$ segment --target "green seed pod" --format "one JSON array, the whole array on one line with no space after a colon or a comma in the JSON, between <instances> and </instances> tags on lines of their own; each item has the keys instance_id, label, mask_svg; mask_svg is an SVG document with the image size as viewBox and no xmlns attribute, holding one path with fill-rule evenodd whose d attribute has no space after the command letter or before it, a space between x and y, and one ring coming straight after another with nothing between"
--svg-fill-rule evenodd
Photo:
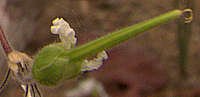
<instances>
[{"instance_id":1,"label":"green seed pod","mask_svg":"<svg viewBox=\"0 0 200 97\"><path fill-rule=\"evenodd\" d=\"M32 71L33 75L33 78L41 84L46 85L56 85L62 81L64 79L68 79L76 76L80 74L81 74L81 69L85 59L96 54L112 47L116 45L140 34L145 31L160 25L166 23L170 20L178 18L185 11L179 10L175 10L154 18L137 24L120 30L114 32L97 39L75 48L70 49L66 49L63 43L59 43L53 44L46 46L42 49L39 52L35 57ZM58 25L59 30L57 30L57 26L52 28L55 33L61 29L62 30L63 25L67 27L66 23L62 25ZM57 25L57 21L55 21L54 24ZM62 18L61 20L61 24L63 22ZM75 38L72 40L76 40Z\"/></svg>"}]
</instances>

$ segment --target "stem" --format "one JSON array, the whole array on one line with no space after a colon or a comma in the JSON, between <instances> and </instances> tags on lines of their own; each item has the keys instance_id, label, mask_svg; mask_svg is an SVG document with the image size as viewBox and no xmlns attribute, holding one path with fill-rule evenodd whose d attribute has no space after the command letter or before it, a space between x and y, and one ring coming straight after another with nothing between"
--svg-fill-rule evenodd
<instances>
[{"instance_id":1,"label":"stem","mask_svg":"<svg viewBox=\"0 0 200 97\"><path fill-rule=\"evenodd\" d=\"M7 57L9 53L12 52L12 49L7 40L1 27L0 25L0 40L5 53L6 53Z\"/></svg>"},{"instance_id":2,"label":"stem","mask_svg":"<svg viewBox=\"0 0 200 97\"><path fill-rule=\"evenodd\" d=\"M142 32L143 32L157 26L165 23L180 16L181 15L183 11L179 10L175 10L170 12L169 12L160 16L154 18L140 23L126 28L109 34L98 39L85 44L85 45L80 46L74 49L73 49L67 53L67 57L68 55L71 59L72 60L78 60L86 58L95 54L103 50L113 47L113 46L118 44L128 39L136 36Z\"/></svg>"},{"instance_id":3,"label":"stem","mask_svg":"<svg viewBox=\"0 0 200 97\"><path fill-rule=\"evenodd\" d=\"M187 78L187 74L185 64L186 66L188 59L187 61L188 53L188 47L190 40L191 34L191 30L192 24L190 23L185 23L184 17L181 17L181 18L177 20L177 35L178 39L179 55L179 62L180 74L183 79ZM175 8L181 9L190 8L192 9L193 5L193 2L195 1L191 0L175 0Z\"/></svg>"}]
</instances>

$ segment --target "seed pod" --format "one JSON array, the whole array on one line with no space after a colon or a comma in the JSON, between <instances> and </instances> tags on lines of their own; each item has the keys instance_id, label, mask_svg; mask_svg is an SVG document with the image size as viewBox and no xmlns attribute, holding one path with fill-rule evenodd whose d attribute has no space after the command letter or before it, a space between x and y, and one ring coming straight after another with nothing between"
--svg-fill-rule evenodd
<instances>
[{"instance_id":1,"label":"seed pod","mask_svg":"<svg viewBox=\"0 0 200 97\"><path fill-rule=\"evenodd\" d=\"M131 38L136 36L142 32L143 32L150 29L165 23L169 21L170 20L178 18L185 11L179 10L175 10L154 18L140 23L123 29L117 31L104 36L93 41L87 43L78 47L70 49L65 49L63 43L57 43L46 46L40 50L38 54L35 57L32 71L34 79L36 80L40 83L46 85L55 85L59 83L64 79L67 79L72 78L82 73L81 70L83 64L85 59L96 54L112 47Z\"/></svg>"}]
</instances>

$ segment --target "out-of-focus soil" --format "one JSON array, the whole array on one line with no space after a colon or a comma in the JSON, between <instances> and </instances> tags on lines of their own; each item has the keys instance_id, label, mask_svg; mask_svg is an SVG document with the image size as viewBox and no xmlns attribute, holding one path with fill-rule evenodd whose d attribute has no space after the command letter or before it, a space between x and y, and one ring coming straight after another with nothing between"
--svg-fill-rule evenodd
<instances>
[{"instance_id":1,"label":"out-of-focus soil","mask_svg":"<svg viewBox=\"0 0 200 97\"><path fill-rule=\"evenodd\" d=\"M179 73L178 61L177 28L174 20L159 27L155 28L124 43L108 51L109 55L109 59L105 61L104 67L97 71L88 73L87 76L94 77L103 83L105 89L111 97L145 97L149 96L156 97L172 97L176 96L187 97L194 97L199 96L200 82L199 71L200 67L199 64L200 54L198 53L200 48L200 38L199 9L200 9L198 5L200 1L196 0L195 3L194 17L189 48L188 62L186 66L188 73L188 79L184 80L181 79ZM0 22L3 27L10 42L13 46L16 49L27 53L33 55L41 48L45 45L53 42L58 41L58 37L51 34L49 29L51 24L51 20L57 17L62 17L67 20L76 31L78 39L78 46L113 31L142 21L169 11L174 9L173 0L110 0L93 0L95 1L89 0L7 0L6 2L0 1L0 21L4 20L6 22ZM64 83L57 87L50 88L41 86L41 89L45 97L64 97L63 93L73 86L77 84L79 80L76 80ZM20 97L23 95L23 91L18 86L14 80L10 80L8 84L0 94L0 97ZM1 74L0 78L2 78L6 70L5 56L3 56L3 51L0 52L1 56L0 61L5 64L0 64L1 70Z\"/></svg>"}]
</instances>

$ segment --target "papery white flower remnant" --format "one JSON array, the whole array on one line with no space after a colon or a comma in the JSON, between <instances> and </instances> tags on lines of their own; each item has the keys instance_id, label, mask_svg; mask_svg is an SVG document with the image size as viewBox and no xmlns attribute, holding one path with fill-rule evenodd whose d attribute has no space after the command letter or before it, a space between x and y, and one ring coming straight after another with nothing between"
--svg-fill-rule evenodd
<instances>
[{"instance_id":1,"label":"papery white flower remnant","mask_svg":"<svg viewBox=\"0 0 200 97\"><path fill-rule=\"evenodd\" d=\"M75 46L76 42L77 42L77 38L75 36L75 31L70 27L69 23L68 23L62 18L56 18L56 19L52 21L51 32L54 34L59 34L59 35L61 42L63 42L66 49L70 49ZM85 60L82 65L82 69L80 69L84 72L95 70L96 70L102 66L103 64L103 60L106 60L108 57L106 52L105 51L101 51L103 52L98 53L96 58L93 59L88 61L89 60Z\"/></svg>"},{"instance_id":2,"label":"papery white flower remnant","mask_svg":"<svg viewBox=\"0 0 200 97\"><path fill-rule=\"evenodd\" d=\"M66 21L62 18L58 19L60 18L56 18L56 19L52 21L53 25L52 27L51 25L51 32L54 34L59 34L59 36L61 40L64 44L65 48L68 49L72 48L76 43L77 39L75 36L75 32Z\"/></svg>"},{"instance_id":3,"label":"papery white flower remnant","mask_svg":"<svg viewBox=\"0 0 200 97\"><path fill-rule=\"evenodd\" d=\"M96 58L93 59L88 61L89 60L85 60L82 66L82 69L80 69L84 72L85 70L86 72L89 71L96 70L100 68L103 64L103 60L109 59L108 58L107 53L105 51L101 51L103 52L98 53Z\"/></svg>"}]
</instances>

